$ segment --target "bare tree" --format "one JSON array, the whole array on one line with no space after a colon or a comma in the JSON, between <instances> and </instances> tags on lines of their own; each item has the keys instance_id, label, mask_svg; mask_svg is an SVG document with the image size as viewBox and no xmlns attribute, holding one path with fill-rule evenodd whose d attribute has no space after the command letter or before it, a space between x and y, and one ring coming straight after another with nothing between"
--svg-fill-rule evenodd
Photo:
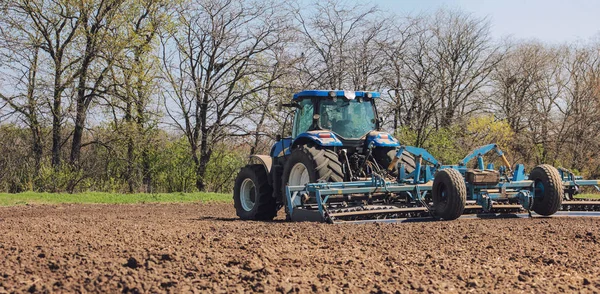
<instances>
[{"instance_id":1,"label":"bare tree","mask_svg":"<svg viewBox=\"0 0 600 294\"><path fill-rule=\"evenodd\" d=\"M584 170L588 165L597 166L597 161L592 163L598 156L600 152L600 145L597 140L600 129L600 61L596 46L586 46L581 48L570 48L564 54L569 54L564 64L566 75L565 91L560 102L555 103L559 113L557 127L557 135L554 153L557 159L578 170ZM597 168L591 172L599 173ZM569 158L571 162L564 162Z\"/></svg>"},{"instance_id":2,"label":"bare tree","mask_svg":"<svg viewBox=\"0 0 600 294\"><path fill-rule=\"evenodd\" d=\"M75 105L76 109L75 120L70 157L70 165L77 166L79 162L82 145L82 138L90 105L95 98L101 95L103 83L115 60L114 54L118 53L124 47L117 35L111 34L119 12L119 6L123 4L123 0L99 0L95 1L79 2L78 12L81 25L83 46L77 70L78 81Z\"/></svg>"},{"instance_id":3,"label":"bare tree","mask_svg":"<svg viewBox=\"0 0 600 294\"><path fill-rule=\"evenodd\" d=\"M53 84L51 88L52 98L49 104L52 117L52 165L57 168L61 162L61 148L64 143L62 139L62 126L64 118L63 101L65 92L79 74L75 69L76 64L80 61L79 57L74 57L73 52L75 48L75 40L81 21L77 9L68 1L52 1L42 0L38 1L20 0L7 3L5 8L8 13L7 19L12 28L30 36L32 40L41 39L39 48L50 56Z\"/></svg>"},{"instance_id":4,"label":"bare tree","mask_svg":"<svg viewBox=\"0 0 600 294\"><path fill-rule=\"evenodd\" d=\"M383 20L375 21L374 17L378 11L376 7L357 4L350 6L338 0L316 1L309 9L302 9L300 2L293 8L301 38L298 44L302 53L303 61L300 65L300 69L303 79L302 83L304 87L339 89L352 88L357 90L362 87L367 87L368 77L377 73L374 69L378 69L378 65L372 62L379 56L373 52L377 50L377 40L386 26Z\"/></svg>"},{"instance_id":5,"label":"bare tree","mask_svg":"<svg viewBox=\"0 0 600 294\"><path fill-rule=\"evenodd\" d=\"M539 97L542 93L542 89L538 86L544 77L548 59L547 56L549 52L542 44L536 43L526 43L517 45L507 44L509 50L500 63L498 63L490 77L490 85L493 89L489 100L490 104L496 106L492 109L498 118L506 120L514 132L518 134L522 132L527 125L528 114L531 110L529 101L535 97Z\"/></svg>"},{"instance_id":6,"label":"bare tree","mask_svg":"<svg viewBox=\"0 0 600 294\"><path fill-rule=\"evenodd\" d=\"M0 92L0 101L2 101L12 109L12 113L18 113L21 120L29 128L31 135L31 149L35 162L35 169L34 173L37 174L43 157L43 113L38 84L41 83L38 69L40 62L40 38L34 39L29 39L30 35L24 34L19 29L15 29L10 26L12 22L2 19L0 25L4 26L5 30L0 30L0 59L5 61L0 66L2 74L1 80L12 87L9 89L3 89Z\"/></svg>"},{"instance_id":7,"label":"bare tree","mask_svg":"<svg viewBox=\"0 0 600 294\"><path fill-rule=\"evenodd\" d=\"M495 66L502 58L500 47L491 42L489 22L485 19L480 19L459 11L440 10L433 18L430 29L433 39L429 51L433 58L433 62L437 64L434 74L437 82L436 89L437 95L441 98L439 110L440 114L437 126L446 127L451 125L455 119L479 109L479 99L473 99L475 94L487 83L488 77Z\"/></svg>"},{"instance_id":8,"label":"bare tree","mask_svg":"<svg viewBox=\"0 0 600 294\"><path fill-rule=\"evenodd\" d=\"M184 132L190 146L192 157L196 166L196 185L199 190L205 190L204 176L214 143L235 132L244 129L245 117L254 110L247 107L244 99L268 87L269 81L253 79L258 74L263 74L271 70L263 64L256 61L261 55L278 43L285 23L281 17L275 4L269 2L257 3L242 1L216 0L201 0L183 4L177 8L176 18L180 21L179 27L172 31L164 38L162 55L164 75L170 86L164 93L167 113L171 118L175 126Z\"/></svg>"}]
</instances>

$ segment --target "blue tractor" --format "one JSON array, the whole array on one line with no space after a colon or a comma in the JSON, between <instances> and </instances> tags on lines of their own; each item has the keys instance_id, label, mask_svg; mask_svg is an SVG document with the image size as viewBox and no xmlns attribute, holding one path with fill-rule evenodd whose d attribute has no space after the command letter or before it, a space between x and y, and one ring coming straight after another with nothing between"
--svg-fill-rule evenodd
<instances>
[{"instance_id":1,"label":"blue tractor","mask_svg":"<svg viewBox=\"0 0 600 294\"><path fill-rule=\"evenodd\" d=\"M240 218L248 220L271 220L284 205L289 219L291 213L288 209L291 203L287 203L286 186L301 186L308 183L331 182L346 182L364 180L371 177L372 173L384 170L395 158L400 144L392 135L381 131L381 121L378 117L374 101L381 96L376 92L328 90L310 90L296 93L291 103L284 106L295 108L291 137L279 138L271 149L270 155L251 155L251 162L240 171L235 182L234 193L234 203L237 214ZM415 162L412 156L407 152L399 157L407 173L414 170ZM308 197L297 197L293 206L300 206L304 200L308 201ZM389 174L396 174L398 170L394 169Z\"/></svg>"},{"instance_id":2,"label":"blue tractor","mask_svg":"<svg viewBox=\"0 0 600 294\"><path fill-rule=\"evenodd\" d=\"M270 155L252 155L250 164L242 168L236 179L234 190L234 206L239 217L248 220L269 220L274 218L281 207L285 207L287 218L294 221L353 222L378 221L395 221L416 217L431 217L448 220L453 220L466 213L473 214L517 213L528 210L547 217L561 210L599 210L599 202L572 201L572 196L585 186L592 186L599 190L599 180L585 180L566 170L543 164L534 168L527 175L523 164L511 165L499 147L493 143L474 150L461 161L453 165L443 164L422 148L402 145L391 135L382 131L374 101L381 96L378 92L313 90L296 93L288 107L295 108L291 137L279 138L271 149ZM495 156L491 163L484 164L484 157ZM500 165L496 170L493 161L499 161Z\"/></svg>"}]
</instances>

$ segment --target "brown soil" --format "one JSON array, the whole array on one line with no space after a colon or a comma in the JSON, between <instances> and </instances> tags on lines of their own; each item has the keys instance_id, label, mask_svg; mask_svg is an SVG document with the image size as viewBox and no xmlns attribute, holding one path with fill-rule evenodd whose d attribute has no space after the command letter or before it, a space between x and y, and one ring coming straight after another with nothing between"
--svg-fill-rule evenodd
<instances>
[{"instance_id":1,"label":"brown soil","mask_svg":"<svg viewBox=\"0 0 600 294\"><path fill-rule=\"evenodd\" d=\"M559 218L467 220L394 224L334 225L309 223L265 222L245 222L237 219L231 204L154 204L150 205L86 205L0 207L0 292L177 292L244 292L255 291L278 292L442 292L573 292L600 292L600 218Z\"/></svg>"}]
</instances>

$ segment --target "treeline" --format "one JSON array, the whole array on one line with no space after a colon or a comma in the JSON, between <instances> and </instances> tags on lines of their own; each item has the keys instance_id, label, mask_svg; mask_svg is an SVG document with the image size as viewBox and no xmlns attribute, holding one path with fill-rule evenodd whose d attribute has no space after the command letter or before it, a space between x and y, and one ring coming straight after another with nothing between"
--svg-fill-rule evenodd
<instances>
[{"instance_id":1,"label":"treeline","mask_svg":"<svg viewBox=\"0 0 600 294\"><path fill-rule=\"evenodd\" d=\"M277 103L289 100L294 92L304 89L376 90L383 94L377 106L389 132L394 132L405 144L425 147L445 162L453 163L476 146L498 141L513 161L525 162L529 166L543 162L565 167L588 176L600 175L598 164L600 120L600 79L600 44L591 41L584 44L549 45L533 41L497 40L490 37L490 22L460 11L441 10L433 14L413 16L396 15L368 5L332 0L308 4L302 1L164 0L17 0L0 2L0 191L73 191L88 190L133 192L194 191L230 191L235 174L250 153L267 153L276 135L289 133L290 117L287 111L278 111Z\"/></svg>"}]
</instances>

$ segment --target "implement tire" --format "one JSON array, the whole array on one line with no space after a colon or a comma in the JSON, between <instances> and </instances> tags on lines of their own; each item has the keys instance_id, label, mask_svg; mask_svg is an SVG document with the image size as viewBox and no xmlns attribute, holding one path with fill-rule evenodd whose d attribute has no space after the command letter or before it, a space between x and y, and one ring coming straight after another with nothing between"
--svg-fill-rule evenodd
<instances>
[{"instance_id":1,"label":"implement tire","mask_svg":"<svg viewBox=\"0 0 600 294\"><path fill-rule=\"evenodd\" d=\"M399 149L393 148L380 147L373 150L373 156L382 169L386 170L395 157L398 150ZM406 174L410 173L414 171L416 167L416 163L413 155L404 150L399 161L397 162L398 166L394 167L390 173L391 175L396 176L398 175L398 168L399 164L404 163L405 167L405 172Z\"/></svg>"},{"instance_id":2,"label":"implement tire","mask_svg":"<svg viewBox=\"0 0 600 294\"><path fill-rule=\"evenodd\" d=\"M463 177L459 171L454 169L442 169L436 173L434 180L432 189L433 207L435 215L445 220L452 220L456 219L462 215L465 209L467 192L465 181Z\"/></svg>"},{"instance_id":3,"label":"implement tire","mask_svg":"<svg viewBox=\"0 0 600 294\"><path fill-rule=\"evenodd\" d=\"M528 178L534 182L534 187L535 191L533 205L533 211L540 215L547 216L551 215L558 211L561 206L563 193L564 189L562 180L557 169L550 165L546 164L536 166L530 173Z\"/></svg>"},{"instance_id":4,"label":"implement tire","mask_svg":"<svg viewBox=\"0 0 600 294\"><path fill-rule=\"evenodd\" d=\"M263 165L258 164L244 166L240 171L235 182L233 199L236 213L241 219L248 220L271 220L276 216L277 212L276 200L273 197L272 188L268 182L268 175Z\"/></svg>"},{"instance_id":5,"label":"implement tire","mask_svg":"<svg viewBox=\"0 0 600 294\"><path fill-rule=\"evenodd\" d=\"M295 186L302 186L308 183L314 183L322 181L327 182L340 182L344 180L344 176L341 163L337 155L333 150L325 149L314 146L303 145L293 150L284 165L282 179L282 189L283 201L287 216L289 220L289 208L287 204L286 186L290 185ZM296 201L295 206L301 204Z\"/></svg>"}]
</instances>

